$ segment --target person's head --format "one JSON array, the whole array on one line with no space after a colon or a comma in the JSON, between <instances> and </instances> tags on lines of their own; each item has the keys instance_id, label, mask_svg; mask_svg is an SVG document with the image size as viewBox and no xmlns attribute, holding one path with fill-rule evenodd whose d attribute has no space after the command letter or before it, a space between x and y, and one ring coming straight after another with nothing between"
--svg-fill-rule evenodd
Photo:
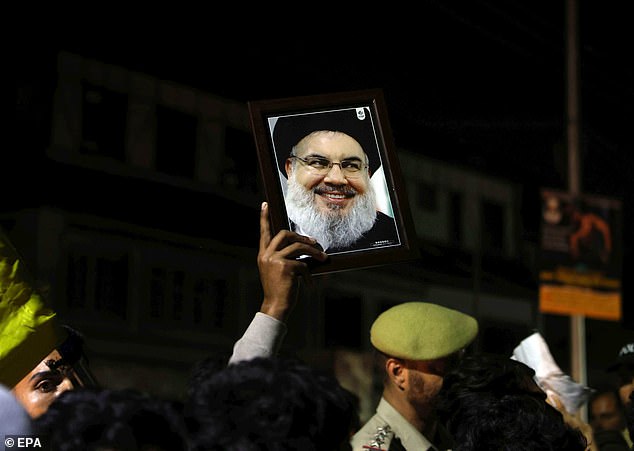
<instances>
[{"instance_id":1,"label":"person's head","mask_svg":"<svg viewBox=\"0 0 634 451\"><path fill-rule=\"evenodd\" d=\"M122 451L127 450L164 451L184 451L188 449L187 433L180 403L160 399L135 389L102 389L91 387L64 392L48 409L44 414L34 420L35 433L42 438L53 449L63 449L68 451L95 450Z\"/></svg>"},{"instance_id":2,"label":"person's head","mask_svg":"<svg viewBox=\"0 0 634 451\"><path fill-rule=\"evenodd\" d=\"M373 225L377 215L376 194L370 177L381 165L371 117L366 108L349 109L311 114L287 116L277 119L274 130L274 139L280 173L287 178L285 189L285 203L289 219L300 227L302 232L315 238L325 247L345 247L353 243Z\"/></svg>"},{"instance_id":3,"label":"person's head","mask_svg":"<svg viewBox=\"0 0 634 451\"><path fill-rule=\"evenodd\" d=\"M220 353L198 361L194 364L187 380L185 395L186 399L195 400L199 395L201 390L208 384L208 380L214 377L216 373L220 372L226 367L228 359L224 354Z\"/></svg>"},{"instance_id":4,"label":"person's head","mask_svg":"<svg viewBox=\"0 0 634 451\"><path fill-rule=\"evenodd\" d=\"M620 348L614 361L608 366L607 371L615 375L617 379L616 381L622 404L627 405L630 401L630 395L634 390L634 342L628 342Z\"/></svg>"},{"instance_id":5,"label":"person's head","mask_svg":"<svg viewBox=\"0 0 634 451\"><path fill-rule=\"evenodd\" d=\"M465 349L476 337L478 330L478 324L475 318L461 312L432 303L420 302L408 302L394 306L380 314L374 322L370 332L372 345L379 353L380 363L384 372L384 395L392 404L405 403L415 410L419 418L427 418L434 409L436 396L440 390L444 376L455 364L462 355Z\"/></svg>"},{"instance_id":6,"label":"person's head","mask_svg":"<svg viewBox=\"0 0 634 451\"><path fill-rule=\"evenodd\" d=\"M368 157L358 141L353 137L343 132L334 130L316 130L301 139L293 148L291 154L285 164L286 173L290 183L294 182L300 185L307 191L312 191L315 195L313 202L316 209L324 214L330 214L334 211L344 214L349 213L352 209L356 195L363 195L369 190L370 184Z\"/></svg>"},{"instance_id":7,"label":"person's head","mask_svg":"<svg viewBox=\"0 0 634 451\"><path fill-rule=\"evenodd\" d=\"M32 418L42 414L59 394L79 384L87 383L88 371L80 371L83 341L77 332L68 327L59 325L54 311L47 307L40 293L34 287L31 276L25 268L23 261L6 236L0 232L0 328L2 332L0 343L0 383L11 389L17 399L24 407Z\"/></svg>"},{"instance_id":8,"label":"person's head","mask_svg":"<svg viewBox=\"0 0 634 451\"><path fill-rule=\"evenodd\" d=\"M612 388L602 388L593 393L589 400L588 405L589 422L594 432L606 430L615 430L620 431L625 428L625 421L623 407L618 391Z\"/></svg>"},{"instance_id":9,"label":"person's head","mask_svg":"<svg viewBox=\"0 0 634 451\"><path fill-rule=\"evenodd\" d=\"M346 447L355 418L355 412L352 398L333 376L312 368L298 360L275 357L271 358L257 358L236 363L217 371L204 372L198 367L194 385L190 386L185 406L185 415L190 428L193 450L238 450L245 451L267 449L338 450ZM200 378L199 374L207 374L206 379Z\"/></svg>"},{"instance_id":10,"label":"person's head","mask_svg":"<svg viewBox=\"0 0 634 451\"><path fill-rule=\"evenodd\" d=\"M504 356L483 354L466 356L445 376L438 403L438 417L454 440L456 451L469 451L503 449L507 451L546 450L562 450L581 451L586 449L586 440L581 432L567 425L561 413L546 401L546 395L534 381L534 370L523 363Z\"/></svg>"},{"instance_id":11,"label":"person's head","mask_svg":"<svg viewBox=\"0 0 634 451\"><path fill-rule=\"evenodd\" d=\"M286 200L287 212L291 220L302 227L303 231L321 242L336 247L347 246L355 241L374 224L376 216L376 196L370 181L368 166L368 158L361 146L353 137L338 131L322 130L312 132L301 140L294 148L286 163L288 182Z\"/></svg>"},{"instance_id":12,"label":"person's head","mask_svg":"<svg viewBox=\"0 0 634 451\"><path fill-rule=\"evenodd\" d=\"M78 387L94 385L95 383L85 365L83 353L83 338L74 330L64 325L64 327L68 334L67 338L59 345L54 348L50 353L24 376L12 389L14 396L21 403L32 418L42 415L55 400L64 392Z\"/></svg>"}]
</instances>

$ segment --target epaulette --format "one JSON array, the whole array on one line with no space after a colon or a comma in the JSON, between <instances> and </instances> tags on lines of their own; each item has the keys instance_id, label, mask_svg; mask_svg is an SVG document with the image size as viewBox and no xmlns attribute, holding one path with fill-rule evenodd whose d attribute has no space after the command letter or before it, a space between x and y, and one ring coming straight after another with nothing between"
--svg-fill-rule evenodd
<instances>
[{"instance_id":1,"label":"epaulette","mask_svg":"<svg viewBox=\"0 0 634 451\"><path fill-rule=\"evenodd\" d=\"M378 427L376 432L373 437L371 442L367 445L363 445L363 448L369 450L374 450L378 451L387 450L383 446L389 439L393 434L390 426L386 424L386 425Z\"/></svg>"}]
</instances>

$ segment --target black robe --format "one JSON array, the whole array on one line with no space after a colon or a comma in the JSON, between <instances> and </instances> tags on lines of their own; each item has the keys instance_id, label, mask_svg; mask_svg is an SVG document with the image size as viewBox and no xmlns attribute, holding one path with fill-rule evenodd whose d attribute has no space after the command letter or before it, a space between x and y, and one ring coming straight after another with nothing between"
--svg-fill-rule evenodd
<instances>
[{"instance_id":1,"label":"black robe","mask_svg":"<svg viewBox=\"0 0 634 451\"><path fill-rule=\"evenodd\" d=\"M330 248L326 249L327 254L331 254L351 251L372 249L400 244L397 230L395 220L382 212L377 211L377 217L373 227L362 235L357 241L346 247ZM295 229L294 223L292 228Z\"/></svg>"}]
</instances>

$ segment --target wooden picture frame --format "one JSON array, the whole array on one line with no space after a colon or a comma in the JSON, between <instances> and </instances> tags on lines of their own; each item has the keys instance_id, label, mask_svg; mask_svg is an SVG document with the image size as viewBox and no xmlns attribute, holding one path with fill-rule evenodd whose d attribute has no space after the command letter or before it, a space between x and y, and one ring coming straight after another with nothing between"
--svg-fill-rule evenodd
<instances>
[{"instance_id":1,"label":"wooden picture frame","mask_svg":"<svg viewBox=\"0 0 634 451\"><path fill-rule=\"evenodd\" d=\"M381 89L373 89L247 102L257 151L261 176L269 209L273 235L282 229L294 230L322 241L339 243L325 248L330 258L326 263L310 262L312 274L317 274L377 266L414 259L419 255L407 197L393 140L383 93ZM318 206L328 211L356 207L358 213L353 226L342 225L337 230L359 230L358 223L364 223L370 214L370 201L376 214L375 225L352 243L340 243L346 240L353 240L358 233L321 232L322 219L311 221L315 216L303 213ZM345 152L331 142L322 148L323 152L301 151L309 159L291 156L291 150L297 153L306 146L292 150L294 145L311 133L320 130L332 130L344 133L355 140L337 135L351 146ZM307 175L311 182L306 186L301 174ZM309 193L310 202L297 193ZM375 198L371 201L366 195L370 192ZM341 195L329 190L341 189ZM308 228L317 233L304 233ZM346 179L346 183L339 183L342 177Z\"/></svg>"}]
</instances>

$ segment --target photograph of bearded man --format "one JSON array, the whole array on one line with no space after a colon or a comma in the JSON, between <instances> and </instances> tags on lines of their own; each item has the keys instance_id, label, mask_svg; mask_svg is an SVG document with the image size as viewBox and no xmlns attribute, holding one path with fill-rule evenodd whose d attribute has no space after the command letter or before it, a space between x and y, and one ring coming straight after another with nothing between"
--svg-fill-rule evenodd
<instances>
[{"instance_id":1,"label":"photograph of bearded man","mask_svg":"<svg viewBox=\"0 0 634 451\"><path fill-rule=\"evenodd\" d=\"M285 205L291 229L299 233L313 238L330 254L364 250L399 245L400 241L388 196L369 110L365 108L351 108L341 110L276 118L274 141L283 177ZM371 178L374 173L379 183Z\"/></svg>"}]
</instances>

